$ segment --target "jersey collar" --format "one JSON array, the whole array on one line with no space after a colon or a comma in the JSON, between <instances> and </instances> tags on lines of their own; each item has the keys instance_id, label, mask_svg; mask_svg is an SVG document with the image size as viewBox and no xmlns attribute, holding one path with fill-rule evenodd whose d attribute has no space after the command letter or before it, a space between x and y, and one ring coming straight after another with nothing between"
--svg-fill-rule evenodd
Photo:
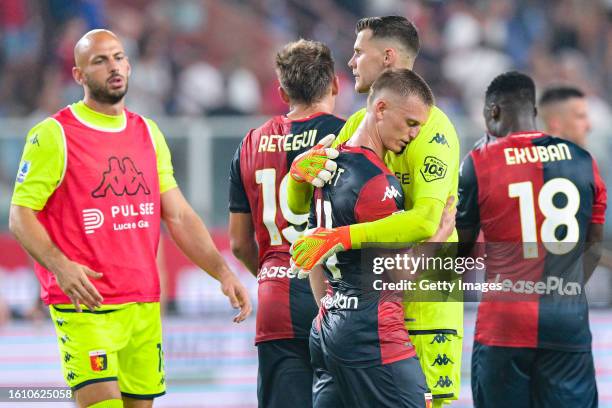
<instances>
[{"instance_id":1,"label":"jersey collar","mask_svg":"<svg viewBox=\"0 0 612 408\"><path fill-rule=\"evenodd\" d=\"M127 121L125 111L120 115L107 115L96 111L87 106L83 101L80 101L69 106L69 108L78 121L82 123L82 124L95 130L110 132L120 132L125 129Z\"/></svg>"}]
</instances>

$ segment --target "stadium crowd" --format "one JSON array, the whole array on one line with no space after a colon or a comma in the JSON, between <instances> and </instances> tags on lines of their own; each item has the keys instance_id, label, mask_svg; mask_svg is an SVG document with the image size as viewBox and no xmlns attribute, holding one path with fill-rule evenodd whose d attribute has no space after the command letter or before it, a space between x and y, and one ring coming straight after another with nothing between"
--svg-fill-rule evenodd
<instances>
[{"instance_id":1,"label":"stadium crowd","mask_svg":"<svg viewBox=\"0 0 612 408\"><path fill-rule=\"evenodd\" d=\"M321 40L333 49L342 89L350 89L350 71L344 62L349 60L353 37L353 20L362 15L398 14L410 17L420 29L423 40L421 55L415 68L431 85L440 106L453 117L465 116L479 121L480 97L488 82L498 73L513 67L533 75L540 90L552 81L567 81L588 93L593 121L605 120L612 93L612 1L546 0L461 0L449 1L427 0L324 0L313 2L270 0L241 0L223 1L187 0L179 2L156 0L3 0L0 4L0 117L35 115L44 116L78 97L80 90L70 78L72 45L81 34L91 28L104 26L118 33L126 45L134 70L128 104L133 110L149 115L275 114L283 111L284 105L278 96L271 55L280 45L299 37ZM351 92L341 92L337 111L347 114L363 102Z\"/></svg>"}]
</instances>

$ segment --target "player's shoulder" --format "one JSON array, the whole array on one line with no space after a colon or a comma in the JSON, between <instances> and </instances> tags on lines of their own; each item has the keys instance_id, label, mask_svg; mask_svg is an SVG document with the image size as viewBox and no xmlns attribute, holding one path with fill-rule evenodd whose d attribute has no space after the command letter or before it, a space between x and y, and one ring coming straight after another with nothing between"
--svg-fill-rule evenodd
<instances>
[{"instance_id":1,"label":"player's shoulder","mask_svg":"<svg viewBox=\"0 0 612 408\"><path fill-rule=\"evenodd\" d=\"M40 145L41 142L52 142L55 144L63 144L62 137L63 130L61 125L54 117L47 117L34 125L28 133L27 138L29 143Z\"/></svg>"},{"instance_id":2,"label":"player's shoulder","mask_svg":"<svg viewBox=\"0 0 612 408\"><path fill-rule=\"evenodd\" d=\"M381 159L377 156L375 152L370 149L364 147L350 146L344 144L339 147L339 155L336 161L339 167L346 167L351 169L354 176L359 175L360 180L363 181L380 174L392 174Z\"/></svg>"},{"instance_id":3,"label":"player's shoulder","mask_svg":"<svg viewBox=\"0 0 612 408\"><path fill-rule=\"evenodd\" d=\"M457 137L454 125L450 119L443 110L438 107L434 105L431 109L429 115L427 122L424 124L423 129L430 132L440 132L449 133L449 137Z\"/></svg>"},{"instance_id":4,"label":"player's shoulder","mask_svg":"<svg viewBox=\"0 0 612 408\"><path fill-rule=\"evenodd\" d=\"M592 154L587 150L579 145L569 140L556 136L547 134L543 134L542 138L546 146L555 145L560 148L567 149L574 157L578 158L582 158L592 160L593 158Z\"/></svg>"},{"instance_id":5,"label":"player's shoulder","mask_svg":"<svg viewBox=\"0 0 612 408\"><path fill-rule=\"evenodd\" d=\"M346 121L347 123L360 122L362 121L366 114L367 110L365 107L361 109L352 114Z\"/></svg>"},{"instance_id":6,"label":"player's shoulder","mask_svg":"<svg viewBox=\"0 0 612 408\"><path fill-rule=\"evenodd\" d=\"M345 120L333 114L324 112L320 112L306 118L297 120L290 120L291 129L291 133L295 134L299 134L305 131L312 130L317 130L317 140L322 138L329 134L337 135L345 124Z\"/></svg>"},{"instance_id":7,"label":"player's shoulder","mask_svg":"<svg viewBox=\"0 0 612 408\"><path fill-rule=\"evenodd\" d=\"M441 109L434 105L431 109L427 122L420 129L419 135L415 141L415 145L420 146L435 144L443 145L452 149L459 149L459 140L454 126L446 114Z\"/></svg>"}]
</instances>

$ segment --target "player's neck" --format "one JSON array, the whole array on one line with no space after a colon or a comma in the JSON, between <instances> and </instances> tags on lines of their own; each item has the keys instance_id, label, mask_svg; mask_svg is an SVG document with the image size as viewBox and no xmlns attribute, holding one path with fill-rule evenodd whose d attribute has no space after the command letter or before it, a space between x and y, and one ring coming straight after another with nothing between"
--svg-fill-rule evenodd
<instances>
[{"instance_id":1,"label":"player's neck","mask_svg":"<svg viewBox=\"0 0 612 408\"><path fill-rule=\"evenodd\" d=\"M115 104L102 103L97 101L86 95L83 101L87 107L95 111L106 115L115 116L121 115L123 113L125 106L124 99Z\"/></svg>"},{"instance_id":2,"label":"player's neck","mask_svg":"<svg viewBox=\"0 0 612 408\"><path fill-rule=\"evenodd\" d=\"M326 98L316 103L305 105L307 104L291 104L290 109L286 116L292 120L299 120L304 119L317 113L331 113L334 108L334 103Z\"/></svg>"},{"instance_id":3,"label":"player's neck","mask_svg":"<svg viewBox=\"0 0 612 408\"><path fill-rule=\"evenodd\" d=\"M368 119L363 126L358 127L354 134L346 143L348 146L364 147L368 148L375 152L378 157L383 161L386 151L381 139L375 123L371 123Z\"/></svg>"},{"instance_id":4,"label":"player's neck","mask_svg":"<svg viewBox=\"0 0 612 408\"><path fill-rule=\"evenodd\" d=\"M517 118L517 120L508 124L503 134L507 136L513 133L521 132L525 132L536 131L537 127L535 121L531 118Z\"/></svg>"}]
</instances>

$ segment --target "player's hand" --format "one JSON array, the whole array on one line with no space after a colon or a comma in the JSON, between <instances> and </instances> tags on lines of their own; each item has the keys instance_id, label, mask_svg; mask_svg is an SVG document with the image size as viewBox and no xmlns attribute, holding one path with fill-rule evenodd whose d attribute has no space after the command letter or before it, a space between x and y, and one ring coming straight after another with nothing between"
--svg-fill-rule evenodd
<instances>
[{"instance_id":1,"label":"player's hand","mask_svg":"<svg viewBox=\"0 0 612 408\"><path fill-rule=\"evenodd\" d=\"M307 151L297 156L292 163L290 170L290 174L293 179L298 182L307 182L317 187L321 187L330 180L337 167L336 163L332 160L338 157L338 151L330 147L335 139L335 135L330 134L319 141L319 143Z\"/></svg>"},{"instance_id":2,"label":"player's hand","mask_svg":"<svg viewBox=\"0 0 612 408\"><path fill-rule=\"evenodd\" d=\"M292 255L292 266L293 270L298 272L298 276L306 274L317 265L322 263L335 253L351 249L351 243L349 225L337 228L329 229L319 228L315 229L312 234L303 236L292 244L290 251Z\"/></svg>"},{"instance_id":3,"label":"player's hand","mask_svg":"<svg viewBox=\"0 0 612 408\"><path fill-rule=\"evenodd\" d=\"M69 260L63 267L56 271L54 271L57 283L62 291L69 297L74 305L77 312L82 312L81 303L88 307L91 310L101 306L103 298L95 287L88 278L100 279L103 275L92 270L86 266Z\"/></svg>"},{"instance_id":4,"label":"player's hand","mask_svg":"<svg viewBox=\"0 0 612 408\"><path fill-rule=\"evenodd\" d=\"M221 288L223 293L228 297L233 308L241 310L233 319L234 323L239 323L245 320L252 311L252 307L247 289L239 280L235 274L231 273L221 280Z\"/></svg>"},{"instance_id":5,"label":"player's hand","mask_svg":"<svg viewBox=\"0 0 612 408\"><path fill-rule=\"evenodd\" d=\"M442 243L446 242L455 229L455 221L457 209L454 205L455 200L454 196L450 196L447 201L442 214L438 228L437 232L427 241Z\"/></svg>"}]
</instances>

